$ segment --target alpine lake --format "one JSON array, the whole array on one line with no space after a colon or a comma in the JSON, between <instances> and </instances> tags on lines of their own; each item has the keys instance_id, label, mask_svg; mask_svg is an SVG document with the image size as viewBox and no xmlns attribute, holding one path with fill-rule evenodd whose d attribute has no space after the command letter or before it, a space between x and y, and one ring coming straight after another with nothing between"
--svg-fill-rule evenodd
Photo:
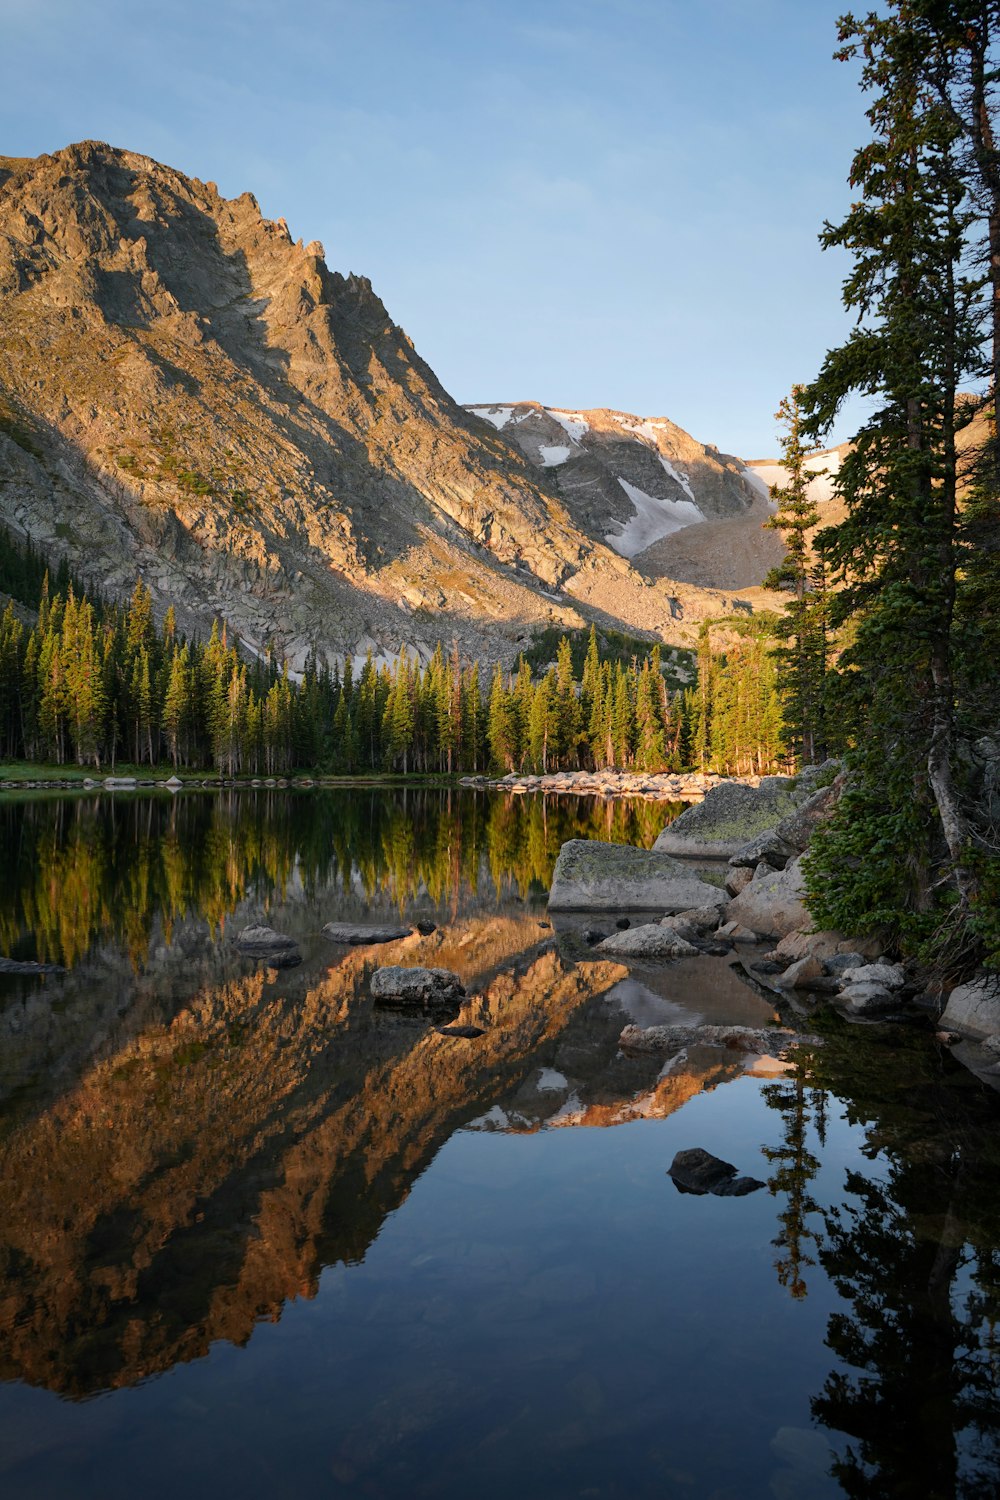
<instances>
[{"instance_id":1,"label":"alpine lake","mask_svg":"<svg viewBox=\"0 0 1000 1500\"><path fill-rule=\"evenodd\" d=\"M585 944L581 930L612 918L547 916L546 893L561 842L581 836L649 845L678 806L466 790L358 788L0 795L0 954L62 966L44 975L0 974L0 1492L8 1500L175 1500L175 1496L487 1500L800 1500L994 1497L1000 1482L1000 1098L951 1061L930 1027L847 1024L819 1008L801 1024L819 1038L782 1063L695 1046L672 1065L618 1050L628 1021L773 1023L777 1012L730 955L624 967ZM372 967L396 962L454 969L468 989L456 1021L482 1030L476 1038L441 1035L438 1018L375 1006L367 985ZM763 1183L742 1198L680 1192L666 1172L675 1153L698 1146ZM298 940L303 963L281 969L239 955L233 936L259 920ZM378 948L336 946L321 930L331 920L435 925Z\"/></svg>"}]
</instances>

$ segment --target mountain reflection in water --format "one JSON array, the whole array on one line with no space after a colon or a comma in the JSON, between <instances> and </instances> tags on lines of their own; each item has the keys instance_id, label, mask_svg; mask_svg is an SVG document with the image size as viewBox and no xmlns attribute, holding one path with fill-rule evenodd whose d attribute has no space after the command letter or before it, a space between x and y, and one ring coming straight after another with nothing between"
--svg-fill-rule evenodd
<instances>
[{"instance_id":1,"label":"mountain reflection in water","mask_svg":"<svg viewBox=\"0 0 1000 1500\"><path fill-rule=\"evenodd\" d=\"M0 1477L9 1496L132 1495L138 1466L150 1496L192 1488L251 1495L440 1496L714 1495L742 1500L991 1496L997 1491L1000 1141L996 1100L921 1034L810 1018L823 1040L781 1067L699 1046L672 1060L623 1057L616 1042L626 1020L768 1023L774 1012L719 958L627 970L584 946L572 918L550 928L540 899L562 840L587 834L649 843L669 814L652 804L581 804L447 792L249 793L113 800L50 799L0 806L2 952L66 963L68 973L1 982L0 1038ZM441 1036L430 1021L374 1008L365 982L371 965L400 962L453 968L469 989L458 1020L484 1029L473 1041ZM740 1201L680 1196L665 1175L675 1150L701 1144L768 1185ZM320 935L323 921L389 912L435 920L438 929L374 949L336 948ZM303 965L278 972L239 957L228 938L259 917L298 938Z\"/></svg>"}]
</instances>

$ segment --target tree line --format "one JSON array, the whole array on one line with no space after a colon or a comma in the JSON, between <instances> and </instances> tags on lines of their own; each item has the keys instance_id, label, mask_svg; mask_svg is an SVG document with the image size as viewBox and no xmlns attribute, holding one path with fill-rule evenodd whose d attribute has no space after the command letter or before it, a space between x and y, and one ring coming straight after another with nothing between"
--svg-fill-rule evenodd
<instances>
[{"instance_id":1,"label":"tree line","mask_svg":"<svg viewBox=\"0 0 1000 1500\"><path fill-rule=\"evenodd\" d=\"M309 659L299 680L273 654L248 662L217 623L206 642L193 641L179 633L172 608L157 625L149 591L140 580L125 606L93 599L69 578L64 592L51 593L44 573L38 591L37 624L25 624L10 603L0 619L0 757L111 770L119 763L216 771L224 776L284 774L298 769L338 774L377 771L432 774L617 768L653 772L691 768L764 773L787 767L777 673L766 633L750 623L728 632L725 650L714 647L708 625L701 632L695 685L668 687L658 646L626 663L603 657L592 628L581 671L575 672L569 639L560 640L556 661L537 676L523 657L513 673L496 667L486 688L480 666L438 646L424 665L402 652L397 662L377 664L370 652L357 674L349 658L342 668Z\"/></svg>"}]
</instances>

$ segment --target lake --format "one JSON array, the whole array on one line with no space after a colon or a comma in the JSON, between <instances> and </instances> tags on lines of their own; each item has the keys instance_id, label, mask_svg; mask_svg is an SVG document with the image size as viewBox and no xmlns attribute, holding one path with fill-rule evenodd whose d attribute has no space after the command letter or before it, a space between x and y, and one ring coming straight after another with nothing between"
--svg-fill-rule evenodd
<instances>
[{"instance_id":1,"label":"lake","mask_svg":"<svg viewBox=\"0 0 1000 1500\"><path fill-rule=\"evenodd\" d=\"M62 966L43 976L0 976L0 1492L10 1500L200 1496L566 1500L680 1496L703 1500L992 1497L1000 1484L1000 1129L999 1098L951 1061L928 1029L846 1024L820 1010L791 1067L695 1046L673 1064L618 1052L622 1026L685 1019L767 1025L776 1012L725 957L624 968L585 945L583 915L549 924L544 897L561 841L580 836L649 844L677 807L426 789L349 788L0 798L0 954ZM452 968L468 988L458 1020L483 1029L474 1040L441 1035L431 1020L374 1006L366 982L372 965L399 962ZM764 1184L738 1199L681 1193L666 1173L677 1150L704 1147ZM336 947L321 934L324 921L372 918L432 922L436 930L373 949ZM299 940L303 964L281 971L239 956L233 936L260 919Z\"/></svg>"}]
</instances>

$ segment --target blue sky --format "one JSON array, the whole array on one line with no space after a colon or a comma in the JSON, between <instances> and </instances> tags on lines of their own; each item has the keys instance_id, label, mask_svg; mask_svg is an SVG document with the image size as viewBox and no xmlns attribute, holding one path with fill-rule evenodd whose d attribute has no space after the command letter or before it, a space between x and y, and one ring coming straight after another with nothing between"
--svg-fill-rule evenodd
<instances>
[{"instance_id":1,"label":"blue sky","mask_svg":"<svg viewBox=\"0 0 1000 1500\"><path fill-rule=\"evenodd\" d=\"M33 156L88 137L141 151L217 185L229 197L251 189L268 217L284 216L295 237L322 239L331 268L365 274L451 393L463 402L535 399L561 407L606 406L673 419L699 438L749 458L777 451L773 411L793 381L808 380L848 326L839 297L845 262L817 246L821 223L845 210L850 154L867 136L855 69L832 61L841 0L330 0L0 0L0 154Z\"/></svg>"}]
</instances>

